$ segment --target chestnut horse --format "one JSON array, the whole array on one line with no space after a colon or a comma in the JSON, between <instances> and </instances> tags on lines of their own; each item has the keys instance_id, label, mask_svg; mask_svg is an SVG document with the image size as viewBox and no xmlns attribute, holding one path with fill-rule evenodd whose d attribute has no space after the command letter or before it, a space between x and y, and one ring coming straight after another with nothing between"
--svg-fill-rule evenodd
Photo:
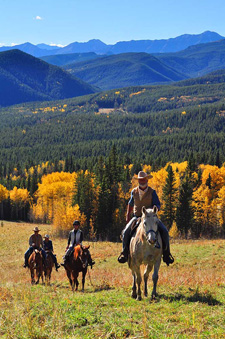
<instances>
[{"instance_id":1,"label":"chestnut horse","mask_svg":"<svg viewBox=\"0 0 225 339\"><path fill-rule=\"evenodd\" d=\"M38 284L41 276L42 284L43 282L43 260L41 252L41 250L39 251L38 249L34 249L28 260L28 263L31 275L31 284ZM35 282L35 276L37 280Z\"/></svg>"},{"instance_id":2,"label":"chestnut horse","mask_svg":"<svg viewBox=\"0 0 225 339\"><path fill-rule=\"evenodd\" d=\"M132 270L133 280L132 297L138 299L136 300L141 300L141 291L140 287L142 279L140 270L140 266L143 264L145 265L144 278L144 295L147 296L148 295L147 288L147 283L149 274L154 266L154 272L152 277L153 285L152 298L155 298L156 294L156 289L158 278L158 273L160 266L161 262L162 250L162 240L160 234L158 230L158 224L159 220L157 216L157 208L155 205L152 209L147 209L143 206L142 211L141 221L138 227L135 235L131 238L130 247L130 252L128 262L130 269ZM138 286L138 292L136 289L136 281Z\"/></svg>"},{"instance_id":3,"label":"chestnut horse","mask_svg":"<svg viewBox=\"0 0 225 339\"><path fill-rule=\"evenodd\" d=\"M50 284L51 275L53 266L54 266L54 262L51 254L50 251L46 250L46 263L45 278L45 282L48 284Z\"/></svg>"},{"instance_id":4,"label":"chestnut horse","mask_svg":"<svg viewBox=\"0 0 225 339\"><path fill-rule=\"evenodd\" d=\"M78 245L74 248L74 251L72 255L66 260L64 267L66 271L72 290L72 291L76 290L77 291L79 283L78 282L78 278L79 272L82 272L82 293L84 290L85 278L87 271L88 263L90 259L90 255L89 250L90 246L86 246Z\"/></svg>"}]
</instances>

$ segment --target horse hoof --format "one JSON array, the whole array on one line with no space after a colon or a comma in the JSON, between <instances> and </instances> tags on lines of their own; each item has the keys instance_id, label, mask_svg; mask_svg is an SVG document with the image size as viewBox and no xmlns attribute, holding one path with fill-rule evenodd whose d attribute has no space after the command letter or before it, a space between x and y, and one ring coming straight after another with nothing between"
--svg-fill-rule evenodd
<instances>
[{"instance_id":1,"label":"horse hoof","mask_svg":"<svg viewBox=\"0 0 225 339\"><path fill-rule=\"evenodd\" d=\"M156 300L156 298L157 294L152 294L151 299L152 300Z\"/></svg>"},{"instance_id":2,"label":"horse hoof","mask_svg":"<svg viewBox=\"0 0 225 339\"><path fill-rule=\"evenodd\" d=\"M148 293L144 293L144 296L147 297L148 297Z\"/></svg>"},{"instance_id":3,"label":"horse hoof","mask_svg":"<svg viewBox=\"0 0 225 339\"><path fill-rule=\"evenodd\" d=\"M137 296L136 300L139 301L143 300L142 299L142 297L141 296Z\"/></svg>"},{"instance_id":4,"label":"horse hoof","mask_svg":"<svg viewBox=\"0 0 225 339\"><path fill-rule=\"evenodd\" d=\"M135 299L137 298L137 294L133 294L132 292L131 297Z\"/></svg>"}]
</instances>

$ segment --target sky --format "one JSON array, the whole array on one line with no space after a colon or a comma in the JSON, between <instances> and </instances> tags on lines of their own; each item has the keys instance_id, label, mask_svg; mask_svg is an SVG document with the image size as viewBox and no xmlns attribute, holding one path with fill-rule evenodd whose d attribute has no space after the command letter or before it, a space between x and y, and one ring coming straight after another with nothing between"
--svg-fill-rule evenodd
<instances>
[{"instance_id":1,"label":"sky","mask_svg":"<svg viewBox=\"0 0 225 339\"><path fill-rule=\"evenodd\" d=\"M94 39L99 39L107 44L114 44L119 41L140 40L147 39L152 40L173 38L183 34L199 34L207 30L216 32L225 37L225 0L179 0L0 0L0 46L7 46L29 42L35 44L42 43L59 45L64 46L76 41L81 42L85 42Z\"/></svg>"}]
</instances>

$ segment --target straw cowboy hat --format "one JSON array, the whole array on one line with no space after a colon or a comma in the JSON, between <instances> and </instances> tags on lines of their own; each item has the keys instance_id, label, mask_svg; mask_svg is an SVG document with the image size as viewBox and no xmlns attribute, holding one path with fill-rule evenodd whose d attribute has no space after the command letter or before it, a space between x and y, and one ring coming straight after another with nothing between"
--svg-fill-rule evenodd
<instances>
[{"instance_id":1,"label":"straw cowboy hat","mask_svg":"<svg viewBox=\"0 0 225 339\"><path fill-rule=\"evenodd\" d=\"M37 226L32 230L38 232L40 231L38 227Z\"/></svg>"},{"instance_id":2,"label":"straw cowboy hat","mask_svg":"<svg viewBox=\"0 0 225 339\"><path fill-rule=\"evenodd\" d=\"M137 176L133 176L134 181L135 180L144 179L149 179L153 177L151 174L148 174L143 171L139 171Z\"/></svg>"}]
</instances>

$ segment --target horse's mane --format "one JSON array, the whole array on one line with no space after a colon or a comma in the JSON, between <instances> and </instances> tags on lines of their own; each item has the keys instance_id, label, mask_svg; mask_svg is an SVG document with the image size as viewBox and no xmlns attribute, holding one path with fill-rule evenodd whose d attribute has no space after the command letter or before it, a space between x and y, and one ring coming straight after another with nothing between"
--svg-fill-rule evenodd
<instances>
[{"instance_id":1,"label":"horse's mane","mask_svg":"<svg viewBox=\"0 0 225 339\"><path fill-rule=\"evenodd\" d=\"M81 251L81 247L82 246L78 245L76 247L75 245L74 252L74 258L76 261Z\"/></svg>"}]
</instances>

